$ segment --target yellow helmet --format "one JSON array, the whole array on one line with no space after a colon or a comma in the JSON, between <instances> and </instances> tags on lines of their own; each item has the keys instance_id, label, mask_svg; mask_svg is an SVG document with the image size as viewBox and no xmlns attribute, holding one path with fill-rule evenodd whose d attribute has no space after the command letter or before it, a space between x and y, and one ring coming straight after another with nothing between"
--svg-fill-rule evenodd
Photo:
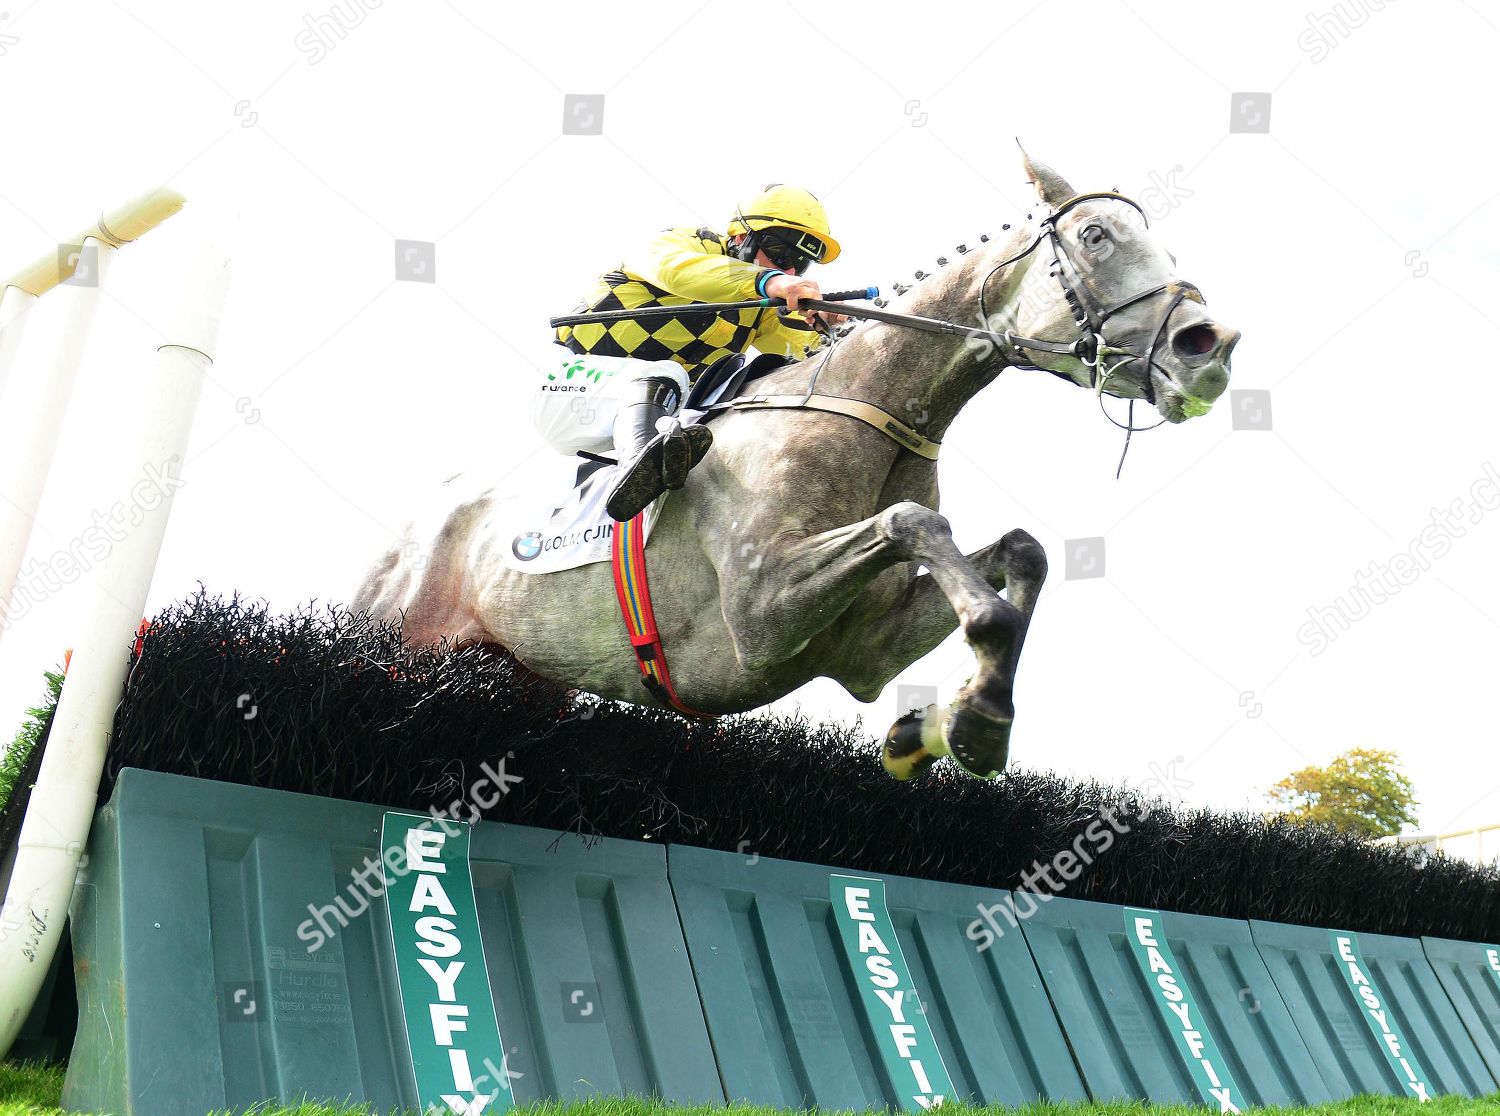
<instances>
[{"instance_id":1,"label":"yellow helmet","mask_svg":"<svg viewBox=\"0 0 1500 1116\"><path fill-rule=\"evenodd\" d=\"M840 246L831 234L823 205L808 191L780 183L773 183L738 207L727 231L732 236L774 227L785 227L810 235L823 247L821 253L809 252L810 257L823 264L831 262L840 255Z\"/></svg>"}]
</instances>

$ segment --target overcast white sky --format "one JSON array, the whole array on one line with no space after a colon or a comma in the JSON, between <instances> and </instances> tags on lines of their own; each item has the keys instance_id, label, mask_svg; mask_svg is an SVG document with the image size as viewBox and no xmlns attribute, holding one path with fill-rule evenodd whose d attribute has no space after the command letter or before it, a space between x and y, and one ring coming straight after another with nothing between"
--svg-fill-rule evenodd
<instances>
[{"instance_id":1,"label":"overcast white sky","mask_svg":"<svg viewBox=\"0 0 1500 1116\"><path fill-rule=\"evenodd\" d=\"M0 271L8 274L138 189L171 181L192 208L118 258L32 555L65 548L101 498L97 460L140 416L130 387L150 364L177 257L194 236L213 234L234 256L235 288L152 593L152 611L203 583L288 606L343 598L431 480L457 468L503 472L544 453L524 417L525 355L625 247L667 224L724 225L735 198L771 180L801 182L825 199L845 253L820 276L826 287L888 285L1032 207L1011 137L1084 189L1172 186L1175 205L1154 226L1221 319L1243 330L1231 386L1270 391L1271 429L1233 429L1229 396L1208 417L1138 436L1118 482L1119 437L1087 394L1041 373L1007 372L966 410L945 439L941 506L966 551L1021 525L1046 544L1054 572L1035 617L1018 681L1013 763L1136 784L1169 773L1187 803L1261 807L1263 787L1290 771L1355 746L1397 749L1417 784L1424 830L1500 821L1493 687L1500 646L1500 517L1480 511L1446 530L1446 552L1366 610L1355 576L1411 546L1500 459L1496 436L1500 194L1490 129L1500 18L1471 3L1275 2L1227 9L1141 0L1092 4L707 4L199 3L12 0L0 20L0 98L6 120L0 195ZM0 641L0 723L12 724L66 645L83 593L57 592ZM824 679L784 703L884 730L897 711L895 687L866 707ZM900 679L953 694L973 660L957 634ZM1315 656L1298 628L1341 599L1366 614ZM436 242L436 284L395 281L394 240ZM562 135L567 94L602 94L602 134ZM1066 579L1067 540L1104 538L1104 577ZM12 394L0 406L9 429L26 403Z\"/></svg>"}]
</instances>

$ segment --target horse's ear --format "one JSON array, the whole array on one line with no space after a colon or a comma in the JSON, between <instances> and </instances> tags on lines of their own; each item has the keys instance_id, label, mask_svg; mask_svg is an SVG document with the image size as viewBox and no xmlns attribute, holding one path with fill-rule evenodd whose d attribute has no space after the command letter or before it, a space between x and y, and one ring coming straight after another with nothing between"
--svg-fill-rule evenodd
<instances>
[{"instance_id":1,"label":"horse's ear","mask_svg":"<svg viewBox=\"0 0 1500 1116\"><path fill-rule=\"evenodd\" d=\"M1022 147L1021 152L1023 165L1029 181L1036 187L1039 196L1044 204L1054 208L1075 195L1075 191L1067 181L1045 164L1032 160Z\"/></svg>"}]
</instances>

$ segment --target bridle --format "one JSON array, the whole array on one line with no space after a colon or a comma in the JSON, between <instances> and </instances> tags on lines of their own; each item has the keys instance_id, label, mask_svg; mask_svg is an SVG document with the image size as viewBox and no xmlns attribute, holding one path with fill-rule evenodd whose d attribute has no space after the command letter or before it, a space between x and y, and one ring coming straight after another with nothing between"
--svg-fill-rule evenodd
<instances>
[{"instance_id":1,"label":"bridle","mask_svg":"<svg viewBox=\"0 0 1500 1116\"><path fill-rule=\"evenodd\" d=\"M1008 364L1040 368L1024 356L1030 351L1074 357L1089 369L1091 386L1107 419L1126 433L1117 479L1134 432L1155 429L1165 418L1147 427L1134 427L1132 396L1126 423L1120 423L1104 409L1103 396L1110 380L1135 361L1145 367L1142 388L1147 403L1156 404L1152 373L1171 315L1186 298L1203 304L1203 296L1195 285L1174 278L1112 304L1100 304L1083 279L1083 271L1069 253L1056 228L1056 221L1081 202L1096 199L1119 200L1133 207L1150 227L1144 211L1137 202L1116 192L1104 191L1075 195L1051 210L1041 221L1036 235L1026 248L994 266L980 283L979 308L981 323L987 323L986 290L995 273L1031 254L1046 239L1052 248L1051 275L1059 281L1079 332L1071 342L1027 337L1008 329L999 332L949 321L836 302L801 300L809 309L834 312L932 333L982 340L994 345ZM813 369L803 395L754 395L711 405L707 411L776 408L805 408L843 413L876 427L907 448L935 461L938 445L888 412L859 400L815 394L818 375L834 356L838 345L830 343ZM1166 303L1144 353L1111 344L1105 333L1109 320L1123 310L1157 296L1166 296ZM1076 384L1075 377L1055 369L1042 369Z\"/></svg>"},{"instance_id":2,"label":"bridle","mask_svg":"<svg viewBox=\"0 0 1500 1116\"><path fill-rule=\"evenodd\" d=\"M1145 400L1152 405L1156 403L1152 374L1158 351L1172 313L1186 297L1202 303L1204 297L1195 285L1175 278L1111 304L1102 304L1094 297L1057 230L1056 222L1076 205L1087 200L1104 199L1122 201L1138 211L1146 228L1150 222L1141 206L1131 198L1109 190L1075 195L1051 210L1039 224L1037 234L1028 247L993 267L981 284L979 300L980 320L987 323L986 290L990 280L998 271L1028 256L1046 239L1052 250L1051 273L1059 282L1079 333L1073 341L1065 342L1022 336L1008 329L999 334L1010 363L1028 365L1024 352L1042 352L1073 357L1090 370L1089 384L1100 401L1111 379L1135 361L1144 367L1142 386ZM1144 354L1109 343L1105 331L1109 319L1123 310L1161 294L1168 298ZM1124 425L1104 410L1107 419L1128 433L1152 429L1166 421L1162 419L1148 427L1133 427L1133 397L1130 414ZM1074 380L1067 373L1053 369L1043 369L1068 380Z\"/></svg>"}]
</instances>

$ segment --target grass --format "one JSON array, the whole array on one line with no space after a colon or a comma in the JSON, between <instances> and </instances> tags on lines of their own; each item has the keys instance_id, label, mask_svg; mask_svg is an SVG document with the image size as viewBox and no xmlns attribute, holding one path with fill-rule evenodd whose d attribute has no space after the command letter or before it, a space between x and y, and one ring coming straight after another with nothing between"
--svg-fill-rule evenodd
<instances>
[{"instance_id":1,"label":"grass","mask_svg":"<svg viewBox=\"0 0 1500 1116\"><path fill-rule=\"evenodd\" d=\"M42 1066L32 1063L0 1063L0 1116L36 1116L60 1112L59 1105L63 1080L64 1066Z\"/></svg>"},{"instance_id":2,"label":"grass","mask_svg":"<svg viewBox=\"0 0 1500 1116\"><path fill-rule=\"evenodd\" d=\"M56 704L64 676L60 673L45 672L48 688L47 697L41 706L27 710L27 717L11 742L0 757L0 812L9 800L23 771L26 761L41 735L51 708Z\"/></svg>"},{"instance_id":3,"label":"grass","mask_svg":"<svg viewBox=\"0 0 1500 1116\"><path fill-rule=\"evenodd\" d=\"M786 1116L783 1110L743 1105L678 1107L643 1099L613 1098L574 1103L544 1102L516 1110L526 1116L742 1116ZM61 1116L60 1102L64 1067L29 1064L0 1063L0 1116ZM1293 1109L1264 1109L1260 1112L1296 1113L1300 1116L1418 1116L1454 1116L1471 1113L1500 1114L1500 1094L1478 1101L1444 1096L1425 1106L1414 1100L1367 1097L1332 1104ZM1076 1116L1099 1113L1114 1116L1204 1116L1208 1109L1183 1106L1160 1106L1118 1102L1100 1105L1069 1105L1037 1104L1018 1109L981 1108L957 1105L944 1107L955 1116L975 1116L992 1113L996 1116ZM373 1110L367 1106L343 1107L306 1104L294 1107L254 1108L255 1116L369 1116Z\"/></svg>"}]
</instances>

